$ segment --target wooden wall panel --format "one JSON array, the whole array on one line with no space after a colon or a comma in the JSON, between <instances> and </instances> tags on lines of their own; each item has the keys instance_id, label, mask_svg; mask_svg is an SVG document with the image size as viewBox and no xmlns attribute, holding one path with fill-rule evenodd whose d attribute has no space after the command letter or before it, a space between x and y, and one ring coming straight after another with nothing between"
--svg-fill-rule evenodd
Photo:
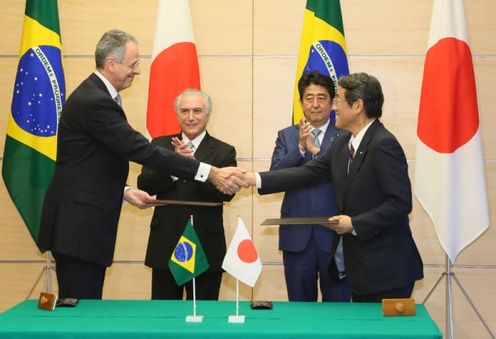
<instances>
[{"instance_id":1,"label":"wooden wall panel","mask_svg":"<svg viewBox=\"0 0 496 339\"><path fill-rule=\"evenodd\" d=\"M189 0L199 58L202 88L213 97L214 109L209 125L209 132L237 148L239 165L247 170L268 170L277 132L290 124L295 71L299 47L305 0ZM406 151L412 183L415 169L416 126L425 52L431 16L432 0L420 0L415 2L346 0L341 2L351 72L365 71L378 77L382 84L386 99L383 120L386 125L398 138ZM130 32L139 40L142 59L140 76L135 79L133 86L121 94L130 123L138 130L146 134L146 108L151 50L154 36L157 0L138 2L111 0L89 3L83 0L59 0L66 84L68 94L94 70L94 47L102 33L111 28L119 28ZM496 90L496 2L489 0L465 0L466 16L474 61L485 162L486 178L491 221L496 220L494 205L496 200L496 133L496 101L492 99ZM278 216L283 193L260 196L251 188L242 190L224 209L226 237L229 244L236 227L237 216L241 216L249 229L264 265L261 277L253 289L241 284L241 299L287 300L281 254L278 248L278 227L259 226L264 219ZM0 206L0 312L25 298L43 267L45 257L38 252L11 201L2 182L0 186L0 199L5 202ZM138 210L126 204L122 212L113 267L108 270L104 298L149 298L151 271L143 265L152 210ZM489 292L496 275L495 231L492 227L460 254L453 269L491 328L496 328L496 298ZM0 148L3 155L7 116L10 112L13 85L17 66L25 1L4 0L0 17L5 34L0 50ZM416 284L414 295L418 302L424 298L444 270L445 257L431 222L415 198L410 223L425 264L425 279ZM455 330L458 336L466 338L483 338L487 335L457 286L454 286ZM443 281L426 303L430 313L444 332L445 288ZM221 290L221 299L235 299L235 280L225 273ZM142 166L132 163L128 183L134 187ZM37 284L33 297L41 291L41 283Z\"/></svg>"},{"instance_id":2,"label":"wooden wall panel","mask_svg":"<svg viewBox=\"0 0 496 339\"><path fill-rule=\"evenodd\" d=\"M211 55L215 56L226 55L252 55L252 41L253 37L252 28L252 1L240 0L233 0L229 1L219 0L204 0L200 1L190 1L191 12L196 44L200 55Z\"/></svg>"},{"instance_id":3,"label":"wooden wall panel","mask_svg":"<svg viewBox=\"0 0 496 339\"><path fill-rule=\"evenodd\" d=\"M206 91L211 97L213 102L213 110L207 127L211 134L222 140L235 146L238 158L250 158L252 154L252 133L253 129L252 122L252 63L251 58L245 57L200 57L200 68L202 83L202 89Z\"/></svg>"}]
</instances>

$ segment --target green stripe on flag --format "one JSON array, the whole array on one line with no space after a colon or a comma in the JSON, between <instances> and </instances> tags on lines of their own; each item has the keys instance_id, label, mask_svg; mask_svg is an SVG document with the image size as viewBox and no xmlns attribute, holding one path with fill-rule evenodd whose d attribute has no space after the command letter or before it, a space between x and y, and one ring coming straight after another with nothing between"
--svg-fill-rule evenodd
<instances>
[{"instance_id":1,"label":"green stripe on flag","mask_svg":"<svg viewBox=\"0 0 496 339\"><path fill-rule=\"evenodd\" d=\"M330 25L340 31L344 37L344 31L342 18L341 13L340 0L324 0L326 1L318 0L308 0L307 3L306 8L311 11L315 13L315 16L325 21Z\"/></svg>"},{"instance_id":2,"label":"green stripe on flag","mask_svg":"<svg viewBox=\"0 0 496 339\"><path fill-rule=\"evenodd\" d=\"M55 165L58 119L65 101L65 81L63 72L57 0L27 0L26 5L18 68L13 86L13 94L10 117L9 115L2 168L2 174L6 187L13 202L26 225L34 241L37 242L44 198L53 174Z\"/></svg>"},{"instance_id":3,"label":"green stripe on flag","mask_svg":"<svg viewBox=\"0 0 496 339\"><path fill-rule=\"evenodd\" d=\"M6 184L10 197L18 209L32 237L36 241L38 237L39 223L44 197L46 191L51 179L54 168L54 162L40 153L8 136L6 136L5 148L3 162L2 175Z\"/></svg>"},{"instance_id":4,"label":"green stripe on flag","mask_svg":"<svg viewBox=\"0 0 496 339\"><path fill-rule=\"evenodd\" d=\"M58 11L57 0L43 0L41 1L37 0L33 1L29 0L26 3L25 15L28 16L37 21L42 25L56 33L60 36L60 28L58 15ZM56 13L56 15L52 14Z\"/></svg>"}]
</instances>

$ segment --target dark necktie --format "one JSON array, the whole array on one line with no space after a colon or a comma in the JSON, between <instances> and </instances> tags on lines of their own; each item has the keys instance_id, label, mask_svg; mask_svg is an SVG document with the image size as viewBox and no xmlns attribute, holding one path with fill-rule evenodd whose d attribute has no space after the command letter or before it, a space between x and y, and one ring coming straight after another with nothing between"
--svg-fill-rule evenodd
<instances>
[{"instance_id":1,"label":"dark necktie","mask_svg":"<svg viewBox=\"0 0 496 339\"><path fill-rule=\"evenodd\" d=\"M122 103L121 98L119 94L117 94L117 95L114 99L115 102L120 106L122 106Z\"/></svg>"},{"instance_id":2,"label":"dark necktie","mask_svg":"<svg viewBox=\"0 0 496 339\"><path fill-rule=\"evenodd\" d=\"M349 170L351 166L355 156L355 150L352 144L350 144L349 153L348 165L347 169L347 173L349 173Z\"/></svg>"}]
</instances>

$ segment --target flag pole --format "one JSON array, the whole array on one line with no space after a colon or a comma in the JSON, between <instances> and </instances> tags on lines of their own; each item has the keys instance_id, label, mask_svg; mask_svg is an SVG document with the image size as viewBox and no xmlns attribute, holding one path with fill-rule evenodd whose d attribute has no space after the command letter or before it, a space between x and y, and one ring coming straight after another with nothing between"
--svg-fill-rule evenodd
<instances>
[{"instance_id":1,"label":"flag pole","mask_svg":"<svg viewBox=\"0 0 496 339\"><path fill-rule=\"evenodd\" d=\"M451 279L453 279L458 286L476 314L483 325L491 337L491 338L495 338L495 336L492 332L467 293L458 279L452 270L453 264L446 253L446 271L442 273L427 295L422 302L422 305L426 303L433 292L437 287L443 278L446 277L447 281L446 282L446 339L453 339L454 337L453 315L452 288L452 284Z\"/></svg>"},{"instance_id":2,"label":"flag pole","mask_svg":"<svg viewBox=\"0 0 496 339\"><path fill-rule=\"evenodd\" d=\"M239 279L236 279L236 316L239 316Z\"/></svg>"},{"instance_id":3,"label":"flag pole","mask_svg":"<svg viewBox=\"0 0 496 339\"><path fill-rule=\"evenodd\" d=\"M197 315L196 310L197 310L196 297L196 280L194 276L192 280L193 300L193 315L186 316L185 321L187 322L191 322L200 323L204 320L202 315ZM194 227L193 220L193 215L190 215L190 222L192 226L193 227Z\"/></svg>"},{"instance_id":4,"label":"flag pole","mask_svg":"<svg viewBox=\"0 0 496 339\"><path fill-rule=\"evenodd\" d=\"M447 275L446 284L446 339L453 339L453 316L452 295L452 286L451 282L452 272L452 264L447 254L446 255L446 271Z\"/></svg>"},{"instance_id":5,"label":"flag pole","mask_svg":"<svg viewBox=\"0 0 496 339\"><path fill-rule=\"evenodd\" d=\"M193 316L196 317L196 311L197 307L196 302L196 281L194 276L192 280L193 298Z\"/></svg>"},{"instance_id":6,"label":"flag pole","mask_svg":"<svg viewBox=\"0 0 496 339\"><path fill-rule=\"evenodd\" d=\"M50 251L47 251L47 255L44 267L35 281L26 298L27 299L29 299L41 278L44 274L44 285L43 292L51 293L51 272L52 268L51 263L52 259Z\"/></svg>"},{"instance_id":7,"label":"flag pole","mask_svg":"<svg viewBox=\"0 0 496 339\"><path fill-rule=\"evenodd\" d=\"M239 279L236 279L236 314L234 315L229 315L228 320L229 323L245 323L245 315L239 315Z\"/></svg>"}]
</instances>

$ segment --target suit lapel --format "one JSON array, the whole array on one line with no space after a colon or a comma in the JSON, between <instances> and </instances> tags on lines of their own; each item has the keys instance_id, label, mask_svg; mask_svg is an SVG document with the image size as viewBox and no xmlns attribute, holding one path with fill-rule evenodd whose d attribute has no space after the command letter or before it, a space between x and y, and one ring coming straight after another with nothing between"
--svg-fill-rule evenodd
<instances>
[{"instance_id":1,"label":"suit lapel","mask_svg":"<svg viewBox=\"0 0 496 339\"><path fill-rule=\"evenodd\" d=\"M358 149L355 153L355 157L350 167L348 175L348 180L351 182L359 171L368 150L368 147L373 137L378 129L382 125L377 119L368 129L363 138Z\"/></svg>"},{"instance_id":2,"label":"suit lapel","mask_svg":"<svg viewBox=\"0 0 496 339\"><path fill-rule=\"evenodd\" d=\"M336 128L330 124L333 122L331 120L331 123L329 124L322 141L321 148L323 150L324 150L328 149L334 140L336 136Z\"/></svg>"},{"instance_id":3,"label":"suit lapel","mask_svg":"<svg viewBox=\"0 0 496 339\"><path fill-rule=\"evenodd\" d=\"M208 133L207 131L206 134L199 146L196 150L194 154L196 160L200 161L204 161L208 159L212 153L213 151L214 146L212 143L212 139Z\"/></svg>"}]
</instances>

